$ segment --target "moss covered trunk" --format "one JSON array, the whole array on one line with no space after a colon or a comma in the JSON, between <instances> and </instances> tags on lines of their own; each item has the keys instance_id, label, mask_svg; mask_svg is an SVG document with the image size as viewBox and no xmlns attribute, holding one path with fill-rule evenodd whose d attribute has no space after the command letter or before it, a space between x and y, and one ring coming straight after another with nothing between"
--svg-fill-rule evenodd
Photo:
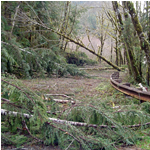
<instances>
[{"instance_id":1,"label":"moss covered trunk","mask_svg":"<svg viewBox=\"0 0 150 150\"><path fill-rule=\"evenodd\" d=\"M134 80L138 82L141 82L140 73L139 75L138 67L137 67L134 55L132 48L130 44L131 40L127 38L124 37L124 34L121 39L121 41L125 44L126 54L127 62L130 74L131 72L134 77ZM122 19L122 17L119 11L118 1L117 3L117 1L113 1L112 4L113 4L113 8L116 14L117 19L118 17L119 30L119 34L121 35L123 34L124 26ZM126 30L125 32L127 32Z\"/></svg>"},{"instance_id":2,"label":"moss covered trunk","mask_svg":"<svg viewBox=\"0 0 150 150\"><path fill-rule=\"evenodd\" d=\"M148 74L150 74L149 70L150 72L150 48L148 40L147 41L143 31L142 27L140 23L136 12L134 6L132 2L128 1L127 0L126 4L129 10L129 12L131 16L132 21L135 29L138 35L140 41L141 49L144 50L146 56L148 67Z\"/></svg>"}]
</instances>

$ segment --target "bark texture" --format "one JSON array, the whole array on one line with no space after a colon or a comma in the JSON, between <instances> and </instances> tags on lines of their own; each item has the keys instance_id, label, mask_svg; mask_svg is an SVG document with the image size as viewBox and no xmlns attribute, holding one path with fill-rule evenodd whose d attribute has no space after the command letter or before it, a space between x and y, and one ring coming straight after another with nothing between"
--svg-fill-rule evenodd
<instances>
[{"instance_id":1,"label":"bark texture","mask_svg":"<svg viewBox=\"0 0 150 150\"><path fill-rule=\"evenodd\" d=\"M111 127L107 125L103 125L89 124L81 122L78 122L63 120L55 118L48 118L48 120L56 123L67 124L69 124L75 126L84 126L88 127L101 128L117 128L117 126L111 126ZM1 115L12 115L16 117L19 115L23 116L24 117L29 119L29 118L33 117L33 115L25 114L26 113L22 114L18 112L10 111L3 109L1 109ZM150 122L148 122L144 124L140 124L130 125L124 126L126 129L126 127L130 128L143 126L145 125L149 125L150 123Z\"/></svg>"},{"instance_id":2,"label":"bark texture","mask_svg":"<svg viewBox=\"0 0 150 150\"><path fill-rule=\"evenodd\" d=\"M150 48L149 43L144 34L142 27L140 23L136 12L134 6L132 2L128 1L127 0L126 4L128 8L133 24L136 31L138 35L140 41L141 49L144 50L147 60L148 66L148 71L150 71ZM150 72L148 72L149 73L150 75Z\"/></svg>"},{"instance_id":3,"label":"bark texture","mask_svg":"<svg viewBox=\"0 0 150 150\"><path fill-rule=\"evenodd\" d=\"M123 35L121 41L122 39L122 41L125 45L126 55L129 71L129 72L133 73L134 77L134 78L137 82L141 82L141 78L139 73L138 68L136 64L136 62L132 48L130 44L130 39L125 38L124 35ZM125 31L123 22L122 17L119 10L119 6L117 1L113 1L112 4L113 4L113 8L119 21L118 23L119 25L119 32L121 36L123 34L122 32L124 29ZM126 20L128 16L127 15L126 13L125 16ZM131 66L131 70L130 68Z\"/></svg>"}]
</instances>

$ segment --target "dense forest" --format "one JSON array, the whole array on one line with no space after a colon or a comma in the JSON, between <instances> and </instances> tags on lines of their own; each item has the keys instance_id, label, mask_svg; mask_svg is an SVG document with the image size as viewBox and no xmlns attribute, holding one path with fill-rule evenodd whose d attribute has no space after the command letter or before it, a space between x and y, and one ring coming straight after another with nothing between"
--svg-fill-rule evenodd
<instances>
[{"instance_id":1,"label":"dense forest","mask_svg":"<svg viewBox=\"0 0 150 150\"><path fill-rule=\"evenodd\" d=\"M142 2L137 0L134 4L130 1L124 1L120 2L114 1L105 2L99 1L26 1L2 1L1 4L1 103L1 111L2 115L1 126L2 146L12 146L20 148L25 144L32 142L45 145L57 146L61 149L104 149L109 150L116 149L120 145L132 145L141 140L136 131L149 128L150 116L150 104L147 102L140 104L134 99L132 104L128 101L131 108L116 112L107 104L110 100L114 107L113 99L118 98L123 99L123 95L108 94L107 99L99 104L95 101L86 104L82 102L74 104L72 97L64 95L70 103L63 109L61 105L51 94L49 97L44 96L45 91L34 91L23 83L28 80L31 82L36 79L54 80L57 78L69 78L73 77L90 78L88 74L81 67L98 65L112 68L116 71L122 72L127 75L131 83L135 85L141 83L149 89L150 83L150 1ZM143 126L138 125L138 129L130 129L136 124L146 124ZM112 88L109 92L113 93Z\"/></svg>"}]
</instances>

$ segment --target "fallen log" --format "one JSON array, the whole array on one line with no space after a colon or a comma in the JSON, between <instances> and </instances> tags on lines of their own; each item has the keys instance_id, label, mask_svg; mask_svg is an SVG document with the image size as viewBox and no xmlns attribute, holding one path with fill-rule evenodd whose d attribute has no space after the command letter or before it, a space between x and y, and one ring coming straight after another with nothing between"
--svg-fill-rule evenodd
<instances>
[{"instance_id":1,"label":"fallen log","mask_svg":"<svg viewBox=\"0 0 150 150\"><path fill-rule=\"evenodd\" d=\"M65 100L57 99L53 99L53 101L60 103L70 103L75 104L76 102L75 101Z\"/></svg>"},{"instance_id":2,"label":"fallen log","mask_svg":"<svg viewBox=\"0 0 150 150\"><path fill-rule=\"evenodd\" d=\"M79 70L114 70L114 68L112 67L102 67L98 68L79 68Z\"/></svg>"},{"instance_id":3,"label":"fallen log","mask_svg":"<svg viewBox=\"0 0 150 150\"><path fill-rule=\"evenodd\" d=\"M102 70L113 69L115 68L109 67L101 67L99 68L79 68L79 70Z\"/></svg>"},{"instance_id":4,"label":"fallen log","mask_svg":"<svg viewBox=\"0 0 150 150\"><path fill-rule=\"evenodd\" d=\"M72 42L77 45L83 48L96 56L100 58L115 69L119 71L121 71L120 67L119 67L111 62L111 61L108 60L104 57L96 53L96 52L89 48L85 46L82 42L82 41L77 40L79 41L77 41L71 38L70 37L63 34L54 30L51 28L50 28L43 24L36 22L34 22L34 23L47 29L48 30L49 30L55 33L60 36L64 36L63 37L71 42ZM32 20L30 18L27 19Z\"/></svg>"},{"instance_id":5,"label":"fallen log","mask_svg":"<svg viewBox=\"0 0 150 150\"><path fill-rule=\"evenodd\" d=\"M117 126L100 125L92 124L85 123L81 122L78 122L63 120L55 118L48 118L48 120L56 123L67 124L69 124L75 126L83 126L87 127L102 128L117 128ZM25 116L24 117L29 119L30 118L34 116L32 115L31 115L23 113L23 114L18 112L10 111L3 109L1 109L1 115L12 115L16 117L19 115ZM150 125L150 122L148 122L143 124L139 124L131 125L123 126L124 128L128 127L129 128L138 127L148 125Z\"/></svg>"},{"instance_id":6,"label":"fallen log","mask_svg":"<svg viewBox=\"0 0 150 150\"><path fill-rule=\"evenodd\" d=\"M48 97L49 96L61 96L69 99L65 100L59 99L51 99L54 101L58 103L70 103L74 104L77 102L73 101L73 98L68 96L64 94L44 94L44 98L45 100L49 100Z\"/></svg>"},{"instance_id":7,"label":"fallen log","mask_svg":"<svg viewBox=\"0 0 150 150\"><path fill-rule=\"evenodd\" d=\"M73 98L64 94L44 94L45 97L50 96L60 96L68 98L68 99L72 99L73 101Z\"/></svg>"}]
</instances>

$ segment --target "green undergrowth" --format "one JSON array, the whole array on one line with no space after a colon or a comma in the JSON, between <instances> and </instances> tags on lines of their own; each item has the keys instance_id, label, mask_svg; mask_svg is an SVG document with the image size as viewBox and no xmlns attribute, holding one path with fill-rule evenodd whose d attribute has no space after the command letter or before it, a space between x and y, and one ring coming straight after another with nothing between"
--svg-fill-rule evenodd
<instances>
[{"instance_id":1,"label":"green undergrowth","mask_svg":"<svg viewBox=\"0 0 150 150\"><path fill-rule=\"evenodd\" d=\"M116 90L109 86L109 84L103 83L102 83L95 89L101 91L103 94L101 98L101 100L103 100L109 105L113 107L119 106L118 109L114 109L114 111L120 111L120 113L116 113L115 117L117 121L122 120L122 125L124 125L131 124L129 125L145 122L149 122L150 112L150 103L148 102L142 102L142 103L138 100L129 96L126 95ZM143 126L136 128L133 129L136 134L137 134L138 138L138 139L135 143L136 146L143 149L148 150L150 149L150 132L149 125L145 125L147 126ZM105 94L106 92L107 90L107 94ZM146 117L143 117L144 116Z\"/></svg>"},{"instance_id":2,"label":"green undergrowth","mask_svg":"<svg viewBox=\"0 0 150 150\"><path fill-rule=\"evenodd\" d=\"M66 54L65 58L66 58L68 63L70 64L74 64L78 66L89 65L94 65L98 63L97 61L87 58L89 57L83 52L78 51L80 52L73 51L75 52L67 53Z\"/></svg>"},{"instance_id":3,"label":"green undergrowth","mask_svg":"<svg viewBox=\"0 0 150 150\"><path fill-rule=\"evenodd\" d=\"M139 135L142 137L141 140L137 141L136 145L141 148L145 150L149 150L150 148L150 130L148 129L144 129L146 130L141 130L139 131Z\"/></svg>"},{"instance_id":4,"label":"green undergrowth","mask_svg":"<svg viewBox=\"0 0 150 150\"><path fill-rule=\"evenodd\" d=\"M21 145L31 142L32 138L28 138L28 137L24 135L18 134L12 135L14 134L9 133L9 135L7 135L3 133L1 134L2 140L1 138L2 142L2 146L3 144L8 145L12 145L17 147L18 148L22 147L21 146Z\"/></svg>"},{"instance_id":5,"label":"green undergrowth","mask_svg":"<svg viewBox=\"0 0 150 150\"><path fill-rule=\"evenodd\" d=\"M11 110L9 111L21 112L15 117L12 115L2 115L1 125L2 139L2 146L12 145L16 147L22 147L26 144L31 144L33 140L37 142L42 144L47 145L59 146L61 149L65 149L69 147L69 149L83 149L88 150L95 149L104 149L109 150L116 149L116 146L127 145L125 146L134 145L145 146L144 141L148 143L149 141L149 131L149 125L143 125L148 122L150 122L150 111L149 113L150 106L149 102L141 103L137 100L127 96L117 91L111 87L109 82L101 82L94 90L98 91L98 94L93 97L88 97L84 99L73 105L71 103L65 104L56 103L53 99L55 98L51 96L48 100L44 100L39 91L36 93L29 89L24 86L19 80L12 76L8 77L2 77L2 98L6 100L2 102L2 109ZM47 118L58 118L64 120L70 121L79 122L79 126L75 126L68 123L66 124L55 121L52 121ZM30 118L26 118L21 115L24 113L32 115L34 116ZM86 126L80 123L92 124L90 128L86 124ZM136 125L140 124L144 126L131 127L132 125ZM93 124L98 126L93 128Z\"/></svg>"}]
</instances>

